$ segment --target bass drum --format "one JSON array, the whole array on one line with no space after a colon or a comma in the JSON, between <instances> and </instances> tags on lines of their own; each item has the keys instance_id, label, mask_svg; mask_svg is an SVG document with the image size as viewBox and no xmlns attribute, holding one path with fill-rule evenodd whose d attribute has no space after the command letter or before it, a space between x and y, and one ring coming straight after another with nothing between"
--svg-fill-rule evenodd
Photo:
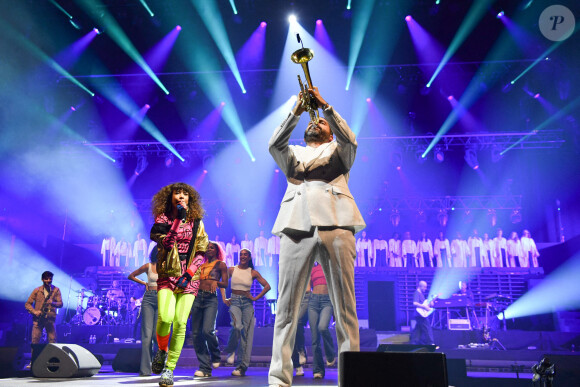
<instances>
[{"instance_id":1,"label":"bass drum","mask_svg":"<svg viewBox=\"0 0 580 387\"><path fill-rule=\"evenodd\" d=\"M96 324L100 321L101 317L101 311L96 307L90 307L85 310L83 314L83 322L87 325L91 325L91 326Z\"/></svg>"}]
</instances>

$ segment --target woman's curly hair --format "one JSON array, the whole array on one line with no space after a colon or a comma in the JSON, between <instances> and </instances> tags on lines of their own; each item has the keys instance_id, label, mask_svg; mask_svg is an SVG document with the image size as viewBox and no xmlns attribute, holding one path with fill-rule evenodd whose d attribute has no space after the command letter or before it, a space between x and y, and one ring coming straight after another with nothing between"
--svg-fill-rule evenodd
<instances>
[{"instance_id":1,"label":"woman's curly hair","mask_svg":"<svg viewBox=\"0 0 580 387\"><path fill-rule=\"evenodd\" d=\"M154 219L163 214L169 217L172 217L172 196L174 192L185 191L189 196L189 200L187 216L187 222L191 222L195 219L201 219L204 215L204 211L201 202L201 198L198 192L191 186L185 183L178 182L168 185L162 188L156 193L152 199L152 210Z\"/></svg>"}]
</instances>

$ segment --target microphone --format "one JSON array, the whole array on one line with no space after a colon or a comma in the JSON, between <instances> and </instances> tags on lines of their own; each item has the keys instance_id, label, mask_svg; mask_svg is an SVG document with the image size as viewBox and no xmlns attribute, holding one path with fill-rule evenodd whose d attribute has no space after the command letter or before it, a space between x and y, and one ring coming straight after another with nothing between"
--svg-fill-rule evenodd
<instances>
[{"instance_id":1,"label":"microphone","mask_svg":"<svg viewBox=\"0 0 580 387\"><path fill-rule=\"evenodd\" d=\"M187 216L187 212L185 207L184 207L181 203L177 205L178 215L184 223L186 220Z\"/></svg>"}]
</instances>

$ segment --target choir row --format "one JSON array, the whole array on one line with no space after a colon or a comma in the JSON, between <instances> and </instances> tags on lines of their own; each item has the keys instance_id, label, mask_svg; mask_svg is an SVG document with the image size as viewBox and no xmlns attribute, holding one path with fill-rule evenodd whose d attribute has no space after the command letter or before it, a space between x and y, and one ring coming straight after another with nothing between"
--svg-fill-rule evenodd
<instances>
[{"instance_id":1,"label":"choir row","mask_svg":"<svg viewBox=\"0 0 580 387\"><path fill-rule=\"evenodd\" d=\"M520 239L516 232L512 232L509 239L504 238L502 229L498 229L496 238L491 239L486 232L481 239L476 229L467 240L463 239L461 233L457 231L456 238L450 242L441 231L433 244L423 231L419 240L415 242L410 236L410 232L404 232L402 241L396 232L389 241L382 239L367 239L365 230L361 233L361 237L357 239L356 246L357 258L354 266L365 267L385 266L394 267L538 267L539 252L528 230L524 230Z\"/></svg>"}]
</instances>

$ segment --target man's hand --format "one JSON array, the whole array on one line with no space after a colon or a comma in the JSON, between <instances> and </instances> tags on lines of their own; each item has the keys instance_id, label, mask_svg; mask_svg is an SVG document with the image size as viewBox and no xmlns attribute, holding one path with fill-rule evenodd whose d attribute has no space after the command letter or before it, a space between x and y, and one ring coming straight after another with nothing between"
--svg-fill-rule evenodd
<instances>
[{"instance_id":1,"label":"man's hand","mask_svg":"<svg viewBox=\"0 0 580 387\"><path fill-rule=\"evenodd\" d=\"M318 87L314 86L313 87L308 89L308 91L312 97L313 97L316 102L318 108L322 108L328 104L320 94L318 90Z\"/></svg>"},{"instance_id":2,"label":"man's hand","mask_svg":"<svg viewBox=\"0 0 580 387\"><path fill-rule=\"evenodd\" d=\"M229 308L231 305L231 299L227 298L229 299L223 299L224 304L228 306Z\"/></svg>"},{"instance_id":3,"label":"man's hand","mask_svg":"<svg viewBox=\"0 0 580 387\"><path fill-rule=\"evenodd\" d=\"M302 96L303 96L302 92L300 92L297 99L296 104L292 112L295 116L299 116L304 112L307 110L303 107L303 100Z\"/></svg>"},{"instance_id":4,"label":"man's hand","mask_svg":"<svg viewBox=\"0 0 580 387\"><path fill-rule=\"evenodd\" d=\"M34 310L33 313L35 317L36 315L36 317L40 316L42 312L39 310Z\"/></svg>"}]
</instances>

